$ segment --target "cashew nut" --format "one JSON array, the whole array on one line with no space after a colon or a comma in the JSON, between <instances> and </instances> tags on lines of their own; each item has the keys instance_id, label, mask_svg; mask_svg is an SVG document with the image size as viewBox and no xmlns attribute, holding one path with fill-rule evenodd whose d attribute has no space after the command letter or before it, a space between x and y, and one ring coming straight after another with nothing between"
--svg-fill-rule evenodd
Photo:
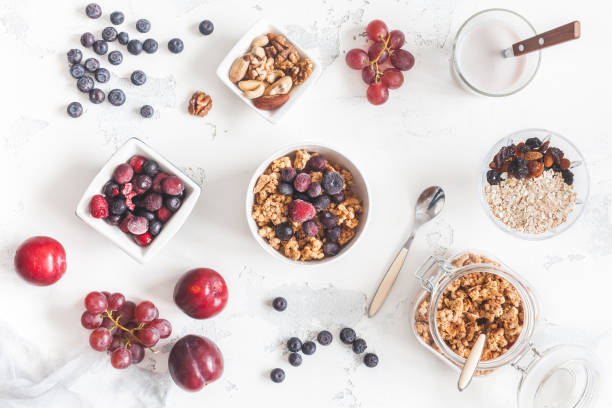
<instances>
[{"instance_id":1,"label":"cashew nut","mask_svg":"<svg viewBox=\"0 0 612 408\"><path fill-rule=\"evenodd\" d=\"M264 49L261 47L254 47L251 52L257 57L260 59L263 59L266 55Z\"/></svg>"},{"instance_id":2,"label":"cashew nut","mask_svg":"<svg viewBox=\"0 0 612 408\"><path fill-rule=\"evenodd\" d=\"M292 80L290 76L284 76L271 85L266 89L265 95L271 96L274 95L287 94L291 89L293 84Z\"/></svg>"},{"instance_id":3,"label":"cashew nut","mask_svg":"<svg viewBox=\"0 0 612 408\"><path fill-rule=\"evenodd\" d=\"M234 83L240 81L245 75L249 66L250 62L250 57L247 55L243 55L245 56L238 57L232 64L229 71L229 79Z\"/></svg>"},{"instance_id":4,"label":"cashew nut","mask_svg":"<svg viewBox=\"0 0 612 408\"><path fill-rule=\"evenodd\" d=\"M264 34L254 38L251 44L251 48L262 47L266 46L269 42L268 36Z\"/></svg>"},{"instance_id":5,"label":"cashew nut","mask_svg":"<svg viewBox=\"0 0 612 408\"><path fill-rule=\"evenodd\" d=\"M265 88L264 84L260 81L254 80L245 80L238 83L239 88L243 91L244 96L249 99L254 99L259 97L263 95Z\"/></svg>"}]
</instances>

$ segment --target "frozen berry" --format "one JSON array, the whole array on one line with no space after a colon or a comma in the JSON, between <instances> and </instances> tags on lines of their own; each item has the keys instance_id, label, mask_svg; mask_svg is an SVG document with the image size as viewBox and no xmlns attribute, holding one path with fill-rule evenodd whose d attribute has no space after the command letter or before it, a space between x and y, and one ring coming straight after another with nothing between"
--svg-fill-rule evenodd
<instances>
[{"instance_id":1,"label":"frozen berry","mask_svg":"<svg viewBox=\"0 0 612 408\"><path fill-rule=\"evenodd\" d=\"M121 185L121 189L120 191L122 195L126 196L132 192L133 190L133 184L129 182L127 182Z\"/></svg>"},{"instance_id":2,"label":"frozen berry","mask_svg":"<svg viewBox=\"0 0 612 408\"><path fill-rule=\"evenodd\" d=\"M278 193L284 195L289 195L293 194L294 190L291 184L285 182L281 182L278 186L277 189Z\"/></svg>"},{"instance_id":3,"label":"frozen berry","mask_svg":"<svg viewBox=\"0 0 612 408\"><path fill-rule=\"evenodd\" d=\"M327 229L332 228L338 225L338 219L336 215L328 211L324 211L320 213L319 214L319 220L324 228Z\"/></svg>"},{"instance_id":4,"label":"frozen berry","mask_svg":"<svg viewBox=\"0 0 612 408\"><path fill-rule=\"evenodd\" d=\"M133 55L138 55L142 52L143 48L141 41L137 40L138 39L133 39L128 42L127 46L128 52L129 52Z\"/></svg>"},{"instance_id":5,"label":"frozen berry","mask_svg":"<svg viewBox=\"0 0 612 408\"><path fill-rule=\"evenodd\" d=\"M143 71L139 70L135 70L131 75L130 79L133 84L138 86L142 85L146 82L147 78L145 73Z\"/></svg>"},{"instance_id":6,"label":"frozen berry","mask_svg":"<svg viewBox=\"0 0 612 408\"><path fill-rule=\"evenodd\" d=\"M307 193L311 198L315 198L321 195L322 191L322 188L320 182L312 182L308 188Z\"/></svg>"},{"instance_id":7,"label":"frozen berry","mask_svg":"<svg viewBox=\"0 0 612 408\"><path fill-rule=\"evenodd\" d=\"M148 190L152 187L153 182L151 177L145 174L140 174L134 178L134 186L138 189L140 193L144 192Z\"/></svg>"},{"instance_id":8,"label":"frozen berry","mask_svg":"<svg viewBox=\"0 0 612 408\"><path fill-rule=\"evenodd\" d=\"M160 193L162 192L161 182L169 175L159 172L161 173L156 174L154 178L153 179L153 183L152 187L153 191Z\"/></svg>"},{"instance_id":9,"label":"frozen berry","mask_svg":"<svg viewBox=\"0 0 612 408\"><path fill-rule=\"evenodd\" d=\"M153 236L157 236L160 232L163 226L162 222L160 220L154 219L149 222L149 227L148 232Z\"/></svg>"},{"instance_id":10,"label":"frozen berry","mask_svg":"<svg viewBox=\"0 0 612 408\"><path fill-rule=\"evenodd\" d=\"M105 198L101 195L94 195L90 203L90 212L94 218L104 218L108 217L109 213L108 203Z\"/></svg>"},{"instance_id":11,"label":"frozen berry","mask_svg":"<svg viewBox=\"0 0 612 408\"><path fill-rule=\"evenodd\" d=\"M308 160L307 165L308 168L314 171L321 171L325 170L326 166L326 161L322 156L318 155L314 156L313 156Z\"/></svg>"},{"instance_id":12,"label":"frozen berry","mask_svg":"<svg viewBox=\"0 0 612 408\"><path fill-rule=\"evenodd\" d=\"M115 11L110 14L110 21L115 25L119 25L123 23L125 19L125 17L123 13L119 11Z\"/></svg>"},{"instance_id":13,"label":"frozen berry","mask_svg":"<svg viewBox=\"0 0 612 408\"><path fill-rule=\"evenodd\" d=\"M271 371L270 376L271 380L276 383L280 383L284 381L285 377L285 373L282 369L278 368L276 368Z\"/></svg>"},{"instance_id":14,"label":"frozen berry","mask_svg":"<svg viewBox=\"0 0 612 408\"><path fill-rule=\"evenodd\" d=\"M318 226L316 222L312 220L311 220L304 222L302 226L303 231L306 237L313 237L318 235L319 230Z\"/></svg>"},{"instance_id":15,"label":"frozen berry","mask_svg":"<svg viewBox=\"0 0 612 408\"><path fill-rule=\"evenodd\" d=\"M97 88L94 88L89 91L89 101L95 104L99 104L102 103L105 99L105 95L103 91Z\"/></svg>"},{"instance_id":16,"label":"frozen berry","mask_svg":"<svg viewBox=\"0 0 612 408\"><path fill-rule=\"evenodd\" d=\"M153 212L158 210L162 208L163 203L163 199L161 195L157 193L150 193L146 195L145 196L141 203L142 206L148 210Z\"/></svg>"},{"instance_id":17,"label":"frozen berry","mask_svg":"<svg viewBox=\"0 0 612 408\"><path fill-rule=\"evenodd\" d=\"M212 22L208 20L203 20L199 25L199 30L201 34L205 35L209 35L213 32L214 28L214 26Z\"/></svg>"},{"instance_id":18,"label":"frozen berry","mask_svg":"<svg viewBox=\"0 0 612 408\"><path fill-rule=\"evenodd\" d=\"M345 195L344 191L340 191L339 193L335 194L334 193L331 197L333 201L333 202L338 204L343 202L345 199Z\"/></svg>"},{"instance_id":19,"label":"frozen berry","mask_svg":"<svg viewBox=\"0 0 612 408\"><path fill-rule=\"evenodd\" d=\"M102 192L108 197L114 197L118 195L120 191L119 188L121 187L117 183L111 180L109 180L103 187Z\"/></svg>"},{"instance_id":20,"label":"frozen berry","mask_svg":"<svg viewBox=\"0 0 612 408\"><path fill-rule=\"evenodd\" d=\"M316 210L324 210L328 208L331 203L330 197L326 195L322 195L317 197L313 200L313 204Z\"/></svg>"},{"instance_id":21,"label":"frozen berry","mask_svg":"<svg viewBox=\"0 0 612 408\"><path fill-rule=\"evenodd\" d=\"M146 218L138 216L135 216L128 221L127 227L128 231L133 234L138 235L145 233L148 229L148 222Z\"/></svg>"},{"instance_id":22,"label":"frozen berry","mask_svg":"<svg viewBox=\"0 0 612 408\"><path fill-rule=\"evenodd\" d=\"M287 300L283 297L277 297L273 299L272 304L273 308L277 311L284 311L287 307Z\"/></svg>"},{"instance_id":23,"label":"frozen berry","mask_svg":"<svg viewBox=\"0 0 612 408\"><path fill-rule=\"evenodd\" d=\"M336 227L330 228L325 231L325 236L327 240L333 242L337 242L341 235L342 230L341 227L337 226Z\"/></svg>"},{"instance_id":24,"label":"frozen berry","mask_svg":"<svg viewBox=\"0 0 612 408\"><path fill-rule=\"evenodd\" d=\"M117 183L122 184L127 183L131 181L134 174L134 169L127 163L123 163L116 167L113 174L113 178Z\"/></svg>"},{"instance_id":25,"label":"frozen berry","mask_svg":"<svg viewBox=\"0 0 612 408\"><path fill-rule=\"evenodd\" d=\"M73 102L69 104L67 108L67 112L70 117L75 118L79 117L82 115L83 111L82 105L78 102Z\"/></svg>"},{"instance_id":26,"label":"frozen berry","mask_svg":"<svg viewBox=\"0 0 612 408\"><path fill-rule=\"evenodd\" d=\"M146 118L150 118L153 116L154 112L154 110L152 106L148 105L143 105L140 110L140 113L142 117Z\"/></svg>"},{"instance_id":27,"label":"frozen berry","mask_svg":"<svg viewBox=\"0 0 612 408\"><path fill-rule=\"evenodd\" d=\"M170 219L173 213L171 211L164 207L162 207L156 212L157 216L157 217L160 221L165 223L168 219Z\"/></svg>"},{"instance_id":28,"label":"frozen berry","mask_svg":"<svg viewBox=\"0 0 612 408\"><path fill-rule=\"evenodd\" d=\"M343 328L340 333L340 338L343 343L347 344L351 344L355 341L356 337L356 334L354 330L350 328Z\"/></svg>"},{"instance_id":29,"label":"frozen berry","mask_svg":"<svg viewBox=\"0 0 612 408\"><path fill-rule=\"evenodd\" d=\"M95 19L99 18L102 14L102 12L101 7L97 4L95 3L91 3L87 5L85 10L86 14L89 18Z\"/></svg>"},{"instance_id":30,"label":"frozen berry","mask_svg":"<svg viewBox=\"0 0 612 408\"><path fill-rule=\"evenodd\" d=\"M76 63L78 64L73 64L70 68L70 73L72 77L76 79L80 78L84 76L86 72L85 68L83 65Z\"/></svg>"},{"instance_id":31,"label":"frozen berry","mask_svg":"<svg viewBox=\"0 0 612 408\"><path fill-rule=\"evenodd\" d=\"M177 54L183 51L184 47L183 41L177 38L173 38L175 39L171 39L168 43L168 49L173 53Z\"/></svg>"},{"instance_id":32,"label":"frozen berry","mask_svg":"<svg viewBox=\"0 0 612 408\"><path fill-rule=\"evenodd\" d=\"M565 183L569 185L572 185L574 180L574 174L568 169L564 170L562 170L562 176Z\"/></svg>"},{"instance_id":33,"label":"frozen berry","mask_svg":"<svg viewBox=\"0 0 612 408\"><path fill-rule=\"evenodd\" d=\"M290 223L282 223L277 225L275 229L275 233L276 237L280 239L282 241L288 241L293 235L293 230L289 224Z\"/></svg>"},{"instance_id":34,"label":"frozen berry","mask_svg":"<svg viewBox=\"0 0 612 408\"><path fill-rule=\"evenodd\" d=\"M126 32L120 32L117 37L118 41L121 45L127 45L129 42L129 34Z\"/></svg>"},{"instance_id":35,"label":"frozen berry","mask_svg":"<svg viewBox=\"0 0 612 408\"><path fill-rule=\"evenodd\" d=\"M329 171L324 174L322 182L322 185L326 192L331 195L336 194L343 190L344 185L344 181L339 173L333 171Z\"/></svg>"},{"instance_id":36,"label":"frozen berry","mask_svg":"<svg viewBox=\"0 0 612 408\"><path fill-rule=\"evenodd\" d=\"M294 187L296 191L302 192L306 192L308 189L311 183L311 176L307 173L298 173L293 182Z\"/></svg>"},{"instance_id":37,"label":"frozen berry","mask_svg":"<svg viewBox=\"0 0 612 408\"><path fill-rule=\"evenodd\" d=\"M99 55L104 55L107 53L108 49L108 44L106 41L102 40L98 40L93 43L92 48L95 53Z\"/></svg>"},{"instance_id":38,"label":"frozen berry","mask_svg":"<svg viewBox=\"0 0 612 408\"><path fill-rule=\"evenodd\" d=\"M131 165L136 173L143 173L143 166L146 161L145 157L140 156L136 155L131 157L128 163Z\"/></svg>"},{"instance_id":39,"label":"frozen berry","mask_svg":"<svg viewBox=\"0 0 612 408\"><path fill-rule=\"evenodd\" d=\"M180 199L181 198L179 198L175 196L169 196L164 199L164 203L165 207L169 209L172 212L177 212L180 207L182 203Z\"/></svg>"},{"instance_id":40,"label":"frozen berry","mask_svg":"<svg viewBox=\"0 0 612 408\"><path fill-rule=\"evenodd\" d=\"M150 54L155 53L158 49L158 43L156 40L152 39L146 39L143 43L143 50L148 53Z\"/></svg>"},{"instance_id":41,"label":"frozen berry","mask_svg":"<svg viewBox=\"0 0 612 408\"><path fill-rule=\"evenodd\" d=\"M168 176L162 181L161 185L163 193L170 195L175 196L179 195L184 189L184 183L179 177L175 176Z\"/></svg>"},{"instance_id":42,"label":"frozen berry","mask_svg":"<svg viewBox=\"0 0 612 408\"><path fill-rule=\"evenodd\" d=\"M128 212L124 217L121 222L119 226L120 230L125 233L128 234L129 232L127 228L128 223L134 216L132 213Z\"/></svg>"},{"instance_id":43,"label":"frozen berry","mask_svg":"<svg viewBox=\"0 0 612 408\"><path fill-rule=\"evenodd\" d=\"M305 193L294 191L293 195L293 199L296 200L301 200L307 202L312 202L313 200L312 198Z\"/></svg>"},{"instance_id":44,"label":"frozen berry","mask_svg":"<svg viewBox=\"0 0 612 408\"><path fill-rule=\"evenodd\" d=\"M90 72L95 72L99 67L100 69L100 64L98 60L95 58L89 58L85 60L84 65L86 69Z\"/></svg>"},{"instance_id":45,"label":"frozen berry","mask_svg":"<svg viewBox=\"0 0 612 408\"><path fill-rule=\"evenodd\" d=\"M153 239L150 233L146 232L145 233L133 237L135 242L139 245L142 246L147 246L151 243Z\"/></svg>"},{"instance_id":46,"label":"frozen berry","mask_svg":"<svg viewBox=\"0 0 612 408\"><path fill-rule=\"evenodd\" d=\"M293 200L289 205L289 212L291 220L295 222L303 222L307 221L311 219L315 216L316 212L315 207L310 203L299 199L297 200Z\"/></svg>"},{"instance_id":47,"label":"frozen berry","mask_svg":"<svg viewBox=\"0 0 612 408\"><path fill-rule=\"evenodd\" d=\"M89 32L87 32L81 35L80 41L82 45L83 46L88 48L92 46L95 41L95 38L93 34Z\"/></svg>"},{"instance_id":48,"label":"frozen berry","mask_svg":"<svg viewBox=\"0 0 612 408\"><path fill-rule=\"evenodd\" d=\"M135 209L135 205L133 201L132 200L139 195L138 194L138 193L134 191L131 192L125 195L125 199L126 205L130 211L133 211Z\"/></svg>"},{"instance_id":49,"label":"frozen berry","mask_svg":"<svg viewBox=\"0 0 612 408\"><path fill-rule=\"evenodd\" d=\"M140 216L145 218L150 222L156 219L154 213L147 210L143 208L139 208L133 213L137 216Z\"/></svg>"},{"instance_id":50,"label":"frozen berry","mask_svg":"<svg viewBox=\"0 0 612 408\"><path fill-rule=\"evenodd\" d=\"M94 75L96 80L100 83L105 83L109 81L111 76L109 71L104 68L100 68L96 70Z\"/></svg>"},{"instance_id":51,"label":"frozen berry","mask_svg":"<svg viewBox=\"0 0 612 408\"><path fill-rule=\"evenodd\" d=\"M112 42L116 40L118 34L115 28L113 27L107 27L103 29L102 33L102 37L105 41Z\"/></svg>"},{"instance_id":52,"label":"frozen berry","mask_svg":"<svg viewBox=\"0 0 612 408\"><path fill-rule=\"evenodd\" d=\"M125 198L121 196L115 198L110 202L109 206L109 210L111 214L116 215L121 215L127 210L127 206L125 202Z\"/></svg>"},{"instance_id":53,"label":"frozen berry","mask_svg":"<svg viewBox=\"0 0 612 408\"><path fill-rule=\"evenodd\" d=\"M295 352L294 352L289 355L288 360L291 366L297 367L301 365L302 363L302 357L299 353Z\"/></svg>"},{"instance_id":54,"label":"frozen berry","mask_svg":"<svg viewBox=\"0 0 612 408\"><path fill-rule=\"evenodd\" d=\"M136 29L141 33L145 33L149 31L151 27L151 23L146 19L139 19L136 23Z\"/></svg>"},{"instance_id":55,"label":"frozen berry","mask_svg":"<svg viewBox=\"0 0 612 408\"><path fill-rule=\"evenodd\" d=\"M121 52L116 50L115 51L111 51L108 55L108 60L111 65L117 65L121 64L123 60L123 56Z\"/></svg>"},{"instance_id":56,"label":"frozen berry","mask_svg":"<svg viewBox=\"0 0 612 408\"><path fill-rule=\"evenodd\" d=\"M332 334L329 331L325 330L320 332L317 336L317 340L320 344L324 346L328 345L332 343L333 338Z\"/></svg>"},{"instance_id":57,"label":"frozen berry","mask_svg":"<svg viewBox=\"0 0 612 408\"><path fill-rule=\"evenodd\" d=\"M359 354L363 353L367 348L367 346L366 341L360 338L356 339L352 342L352 348L354 352L354 353Z\"/></svg>"},{"instance_id":58,"label":"frozen berry","mask_svg":"<svg viewBox=\"0 0 612 408\"><path fill-rule=\"evenodd\" d=\"M378 364L378 356L375 354L371 353L367 353L364 357L364 364L368 367L372 368L377 366Z\"/></svg>"},{"instance_id":59,"label":"frozen berry","mask_svg":"<svg viewBox=\"0 0 612 408\"><path fill-rule=\"evenodd\" d=\"M313 355L316 350L316 345L314 342L310 341L307 341L302 344L302 349L301 347L302 352L306 355Z\"/></svg>"},{"instance_id":60,"label":"frozen berry","mask_svg":"<svg viewBox=\"0 0 612 408\"><path fill-rule=\"evenodd\" d=\"M147 160L143 165L143 169L145 173L152 177L156 177L155 176L160 170L159 166L157 162L153 160Z\"/></svg>"},{"instance_id":61,"label":"frozen berry","mask_svg":"<svg viewBox=\"0 0 612 408\"><path fill-rule=\"evenodd\" d=\"M297 174L295 169L291 167L287 167L280 170L281 180L288 183L294 182L293 181Z\"/></svg>"},{"instance_id":62,"label":"frozen berry","mask_svg":"<svg viewBox=\"0 0 612 408\"><path fill-rule=\"evenodd\" d=\"M487 182L491 185L496 185L500 183L501 181L501 176L497 172L493 170L489 170L486 174Z\"/></svg>"},{"instance_id":63,"label":"frozen berry","mask_svg":"<svg viewBox=\"0 0 612 408\"><path fill-rule=\"evenodd\" d=\"M302 343L300 339L296 337L291 337L287 342L287 347L290 352L298 352L302 347Z\"/></svg>"},{"instance_id":64,"label":"frozen berry","mask_svg":"<svg viewBox=\"0 0 612 408\"><path fill-rule=\"evenodd\" d=\"M90 92L93 88L95 84L94 85L94 81L91 77L87 76L82 76L84 77L79 78L77 82L77 88L82 92L86 93Z\"/></svg>"},{"instance_id":65,"label":"frozen berry","mask_svg":"<svg viewBox=\"0 0 612 408\"><path fill-rule=\"evenodd\" d=\"M110 225L117 226L121 223L122 217L121 215L115 215L111 214L104 220Z\"/></svg>"},{"instance_id":66,"label":"frozen berry","mask_svg":"<svg viewBox=\"0 0 612 408\"><path fill-rule=\"evenodd\" d=\"M340 245L334 242L325 242L323 245L323 251L326 256L333 256L337 255L340 251Z\"/></svg>"},{"instance_id":67,"label":"frozen berry","mask_svg":"<svg viewBox=\"0 0 612 408\"><path fill-rule=\"evenodd\" d=\"M116 106L120 106L124 104L126 100L126 98L125 94L122 90L118 89L114 89L109 92L108 96L108 100L112 105Z\"/></svg>"}]
</instances>

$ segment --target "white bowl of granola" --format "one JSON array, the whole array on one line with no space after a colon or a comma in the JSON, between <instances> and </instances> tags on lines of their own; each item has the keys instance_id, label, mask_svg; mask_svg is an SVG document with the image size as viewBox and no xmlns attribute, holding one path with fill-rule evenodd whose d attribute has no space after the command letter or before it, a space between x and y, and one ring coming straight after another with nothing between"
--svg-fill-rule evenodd
<instances>
[{"instance_id":1,"label":"white bowl of granola","mask_svg":"<svg viewBox=\"0 0 612 408\"><path fill-rule=\"evenodd\" d=\"M347 254L355 245L367 227L370 204L367 182L353 162L333 148L319 144L305 143L285 147L270 155L255 171L247 188L245 209L248 224L254 238L264 250L276 258L294 265L318 265L336 260ZM295 182L299 177L308 180L308 190L300 192L304 188ZM296 169L292 178L288 173L292 173L288 168Z\"/></svg>"}]
</instances>

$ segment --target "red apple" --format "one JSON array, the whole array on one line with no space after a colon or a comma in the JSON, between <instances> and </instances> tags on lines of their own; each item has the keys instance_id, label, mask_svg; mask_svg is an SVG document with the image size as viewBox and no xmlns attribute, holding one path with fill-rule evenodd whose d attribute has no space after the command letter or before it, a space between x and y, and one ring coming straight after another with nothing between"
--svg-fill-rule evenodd
<instances>
[{"instance_id":1,"label":"red apple","mask_svg":"<svg viewBox=\"0 0 612 408\"><path fill-rule=\"evenodd\" d=\"M14 260L15 269L23 279L35 285L44 286L50 285L56 282L62 277L66 270L66 255L64 247L57 241L53 238L41 236L37 236L28 239L17 249Z\"/></svg>"},{"instance_id":2,"label":"red apple","mask_svg":"<svg viewBox=\"0 0 612 408\"><path fill-rule=\"evenodd\" d=\"M214 342L205 337L194 335L187 335L179 340L173 347L169 355L168 365L170 374L175 383L182 388L188 391L199 391L205 386L221 377L223 370L223 357L220 351Z\"/></svg>"},{"instance_id":3,"label":"red apple","mask_svg":"<svg viewBox=\"0 0 612 408\"><path fill-rule=\"evenodd\" d=\"M174 300L178 307L191 317L198 319L204 319L214 316L223 310L228 300L228 292L226 284L222 276L214 270L206 268L197 268L189 271L182 276L177 283L174 290Z\"/></svg>"}]
</instances>

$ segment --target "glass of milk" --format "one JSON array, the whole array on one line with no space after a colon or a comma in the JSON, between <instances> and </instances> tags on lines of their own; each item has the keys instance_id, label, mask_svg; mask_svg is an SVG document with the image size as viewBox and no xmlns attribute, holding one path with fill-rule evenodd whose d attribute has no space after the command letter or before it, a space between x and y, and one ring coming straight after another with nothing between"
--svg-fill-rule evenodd
<instances>
[{"instance_id":1,"label":"glass of milk","mask_svg":"<svg viewBox=\"0 0 612 408\"><path fill-rule=\"evenodd\" d=\"M541 52L537 51L520 56L507 58L503 57L503 51L518 41L535 36L537 33L532 25L522 16L512 11L504 9L486 9L472 16L458 30L453 48L452 67L455 78L463 88L481 95L498 97L511 95L521 90L531 82L539 68L541 57Z\"/></svg>"}]
</instances>

